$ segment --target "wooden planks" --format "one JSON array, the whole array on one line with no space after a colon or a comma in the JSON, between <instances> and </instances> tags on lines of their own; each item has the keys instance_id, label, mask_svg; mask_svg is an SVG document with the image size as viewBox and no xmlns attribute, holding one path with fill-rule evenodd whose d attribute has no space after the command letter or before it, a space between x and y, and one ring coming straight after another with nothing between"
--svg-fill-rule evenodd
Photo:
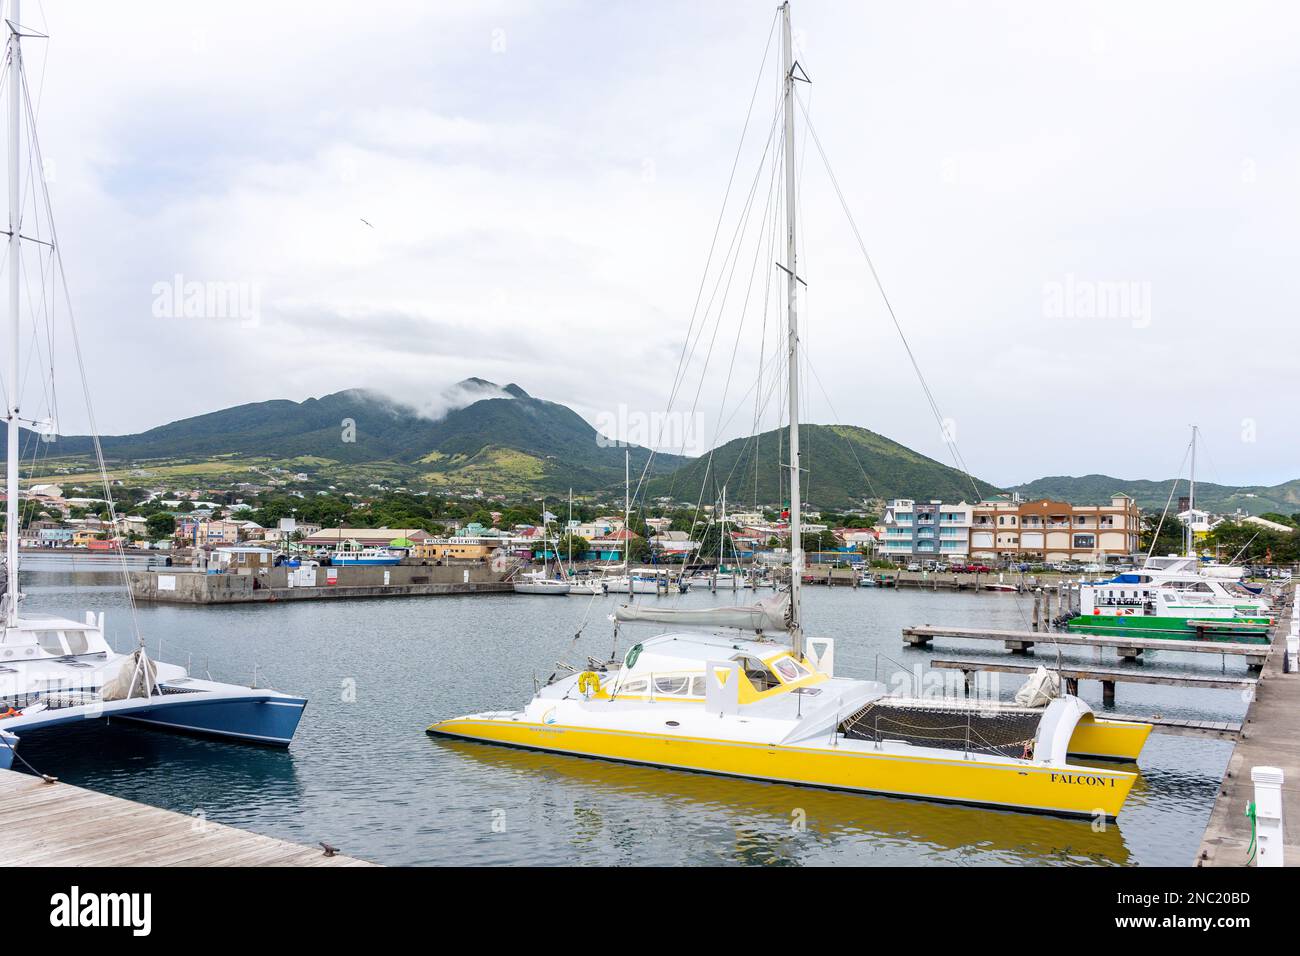
<instances>
[{"instance_id":1,"label":"wooden planks","mask_svg":"<svg viewBox=\"0 0 1300 956\"><path fill-rule=\"evenodd\" d=\"M48 784L38 777L7 770L0 772L0 857L7 865L62 866L368 866L373 864L341 855L326 857L322 849L309 847L59 783Z\"/></svg>"},{"instance_id":2,"label":"wooden planks","mask_svg":"<svg viewBox=\"0 0 1300 956\"><path fill-rule=\"evenodd\" d=\"M1102 719L1146 723L1151 724L1156 732L1172 735L1236 740L1241 730L1242 724L1236 721L1212 721L1154 716L1138 716L1120 715L1106 712L1099 715Z\"/></svg>"}]
</instances>

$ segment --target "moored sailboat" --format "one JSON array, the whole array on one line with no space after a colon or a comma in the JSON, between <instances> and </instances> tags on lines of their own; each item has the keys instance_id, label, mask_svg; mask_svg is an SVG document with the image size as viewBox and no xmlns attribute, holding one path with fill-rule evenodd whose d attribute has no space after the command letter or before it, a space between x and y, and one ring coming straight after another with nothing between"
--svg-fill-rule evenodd
<instances>
[{"instance_id":1,"label":"moored sailboat","mask_svg":"<svg viewBox=\"0 0 1300 956\"><path fill-rule=\"evenodd\" d=\"M786 357L791 568L788 589L750 605L701 609L619 607L614 615L619 625L668 625L670 629L634 644L621 659L550 682L521 709L483 712L437 721L428 734L567 754L785 783L1090 817L1118 815L1137 776L1129 770L1074 765L1072 755L1133 760L1152 729L1144 723L1098 720L1084 701L1066 694L1039 711L982 701L912 700L891 697L882 683L837 676L831 638L805 638L801 598L803 569L799 424L799 342L797 301L795 125L793 84L803 76L792 54L789 2L779 8L782 30L785 203Z\"/></svg>"},{"instance_id":2,"label":"moored sailboat","mask_svg":"<svg viewBox=\"0 0 1300 956\"><path fill-rule=\"evenodd\" d=\"M304 698L267 689L221 683L192 676L185 667L149 659L139 633L131 653L117 653L108 640L103 613L86 612L83 619L25 613L21 608L19 530L21 526L20 432L24 427L47 438L54 435L53 419L39 421L19 413L23 403L20 357L28 308L35 316L40 298L24 295L23 247L44 249L51 258L36 271L43 277L51 265L62 272L52 227L40 217L49 215L49 197L44 194L44 177L22 169L24 157L36 171L42 167L36 130L24 138L23 116L35 118L23 73L22 38L28 36L20 22L20 3L11 3L5 65L8 100L8 366L6 373L6 546L0 639L0 768L9 768L17 757L21 738L90 719L112 719L243 742L288 746L307 703ZM31 216L25 219L20 184L35 184ZM112 510L112 496L105 479L105 496ZM45 241L38 237L43 225L50 227ZM23 156L24 141L32 151L30 157ZM103 457L97 462L103 478Z\"/></svg>"}]
</instances>

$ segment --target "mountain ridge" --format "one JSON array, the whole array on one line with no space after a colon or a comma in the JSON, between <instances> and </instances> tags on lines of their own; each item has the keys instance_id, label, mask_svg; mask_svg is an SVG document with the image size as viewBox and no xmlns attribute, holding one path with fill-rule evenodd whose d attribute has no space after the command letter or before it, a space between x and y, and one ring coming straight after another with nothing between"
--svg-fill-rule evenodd
<instances>
[{"instance_id":1,"label":"mountain ridge","mask_svg":"<svg viewBox=\"0 0 1300 956\"><path fill-rule=\"evenodd\" d=\"M1105 499L1114 493L1121 492L1131 495L1143 509L1163 510L1168 501L1174 509L1178 506L1178 498L1187 494L1188 484L1187 479L1122 479L1102 474L1092 474L1081 476L1047 476L1009 488L1025 497L1047 497L1074 503L1089 503ZM1199 481L1196 487L1197 507L1216 513L1232 513L1238 509L1256 515L1267 512L1292 513L1300 510L1300 478L1274 485L1235 486ZM1170 502L1170 494L1176 483L1178 488Z\"/></svg>"}]
</instances>

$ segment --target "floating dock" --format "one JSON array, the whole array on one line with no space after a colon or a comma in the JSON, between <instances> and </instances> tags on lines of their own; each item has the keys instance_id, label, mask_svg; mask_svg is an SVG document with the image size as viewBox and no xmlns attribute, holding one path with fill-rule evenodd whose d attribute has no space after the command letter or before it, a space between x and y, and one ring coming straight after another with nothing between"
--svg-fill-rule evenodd
<instances>
[{"instance_id":1,"label":"floating dock","mask_svg":"<svg viewBox=\"0 0 1300 956\"><path fill-rule=\"evenodd\" d=\"M1261 669L1269 654L1269 645L1222 641L1200 641L1123 636L1089 635L1042 630L1034 631L926 625L906 628L902 632L905 644L928 650L934 638L1002 642L1007 650L1017 653L1027 653L1035 644L1105 648L1114 648L1120 657L1127 660L1138 660L1145 650L1162 650L1246 657L1248 668Z\"/></svg>"},{"instance_id":2,"label":"floating dock","mask_svg":"<svg viewBox=\"0 0 1300 956\"><path fill-rule=\"evenodd\" d=\"M1250 858L1251 823L1245 814L1247 803L1256 799L1250 770L1261 766L1279 768L1284 772L1281 792L1285 841L1282 848L1286 866L1300 866L1300 732L1300 674L1285 672L1286 646L1292 615L1279 613L1268 660L1246 715L1242 731L1228 764L1196 858L1196 866L1246 866Z\"/></svg>"},{"instance_id":3,"label":"floating dock","mask_svg":"<svg viewBox=\"0 0 1300 956\"><path fill-rule=\"evenodd\" d=\"M0 770L0 858L8 868L37 866L369 866L373 864L316 847L308 847L95 792L60 782L47 783L43 778L9 770Z\"/></svg>"}]
</instances>

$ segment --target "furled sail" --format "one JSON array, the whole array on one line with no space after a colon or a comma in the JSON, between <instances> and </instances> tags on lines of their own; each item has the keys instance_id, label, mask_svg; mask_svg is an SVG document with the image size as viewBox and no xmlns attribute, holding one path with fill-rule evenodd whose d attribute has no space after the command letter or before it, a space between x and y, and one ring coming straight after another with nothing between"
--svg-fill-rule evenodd
<instances>
[{"instance_id":1,"label":"furled sail","mask_svg":"<svg viewBox=\"0 0 1300 956\"><path fill-rule=\"evenodd\" d=\"M781 592L752 604L696 609L676 609L626 605L617 607L613 617L619 622L653 623L677 626L714 628L723 627L759 632L786 632L789 628L790 600L788 592Z\"/></svg>"}]
</instances>

